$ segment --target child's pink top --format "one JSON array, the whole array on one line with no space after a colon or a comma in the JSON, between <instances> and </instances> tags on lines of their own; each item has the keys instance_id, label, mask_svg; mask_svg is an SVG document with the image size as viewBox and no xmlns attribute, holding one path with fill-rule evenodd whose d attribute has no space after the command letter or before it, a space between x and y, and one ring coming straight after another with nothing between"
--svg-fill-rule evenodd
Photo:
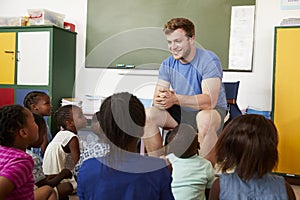
<instances>
[{"instance_id":1,"label":"child's pink top","mask_svg":"<svg viewBox=\"0 0 300 200\"><path fill-rule=\"evenodd\" d=\"M32 172L34 163L30 155L23 151L22 150L11 147L0 146L0 176L6 177L8 179L14 184L15 188L9 195L6 199L9 200L21 199L32 200L34 199L34 181Z\"/></svg>"}]
</instances>

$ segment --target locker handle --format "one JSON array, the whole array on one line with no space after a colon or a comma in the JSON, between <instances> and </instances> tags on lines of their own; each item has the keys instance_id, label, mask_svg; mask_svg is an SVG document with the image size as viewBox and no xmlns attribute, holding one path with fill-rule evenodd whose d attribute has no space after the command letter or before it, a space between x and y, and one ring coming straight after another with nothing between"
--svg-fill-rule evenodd
<instances>
[{"instance_id":1,"label":"locker handle","mask_svg":"<svg viewBox=\"0 0 300 200\"><path fill-rule=\"evenodd\" d=\"M10 51L6 50L3 52L8 53L14 53L14 51Z\"/></svg>"}]
</instances>

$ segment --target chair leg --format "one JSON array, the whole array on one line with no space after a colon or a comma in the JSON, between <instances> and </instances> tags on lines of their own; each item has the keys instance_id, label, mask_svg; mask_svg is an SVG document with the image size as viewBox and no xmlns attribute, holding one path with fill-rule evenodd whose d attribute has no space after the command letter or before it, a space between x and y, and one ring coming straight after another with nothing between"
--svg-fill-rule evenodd
<instances>
[{"instance_id":1,"label":"chair leg","mask_svg":"<svg viewBox=\"0 0 300 200\"><path fill-rule=\"evenodd\" d=\"M145 155L145 146L143 141L141 138L140 145L140 155Z\"/></svg>"}]
</instances>

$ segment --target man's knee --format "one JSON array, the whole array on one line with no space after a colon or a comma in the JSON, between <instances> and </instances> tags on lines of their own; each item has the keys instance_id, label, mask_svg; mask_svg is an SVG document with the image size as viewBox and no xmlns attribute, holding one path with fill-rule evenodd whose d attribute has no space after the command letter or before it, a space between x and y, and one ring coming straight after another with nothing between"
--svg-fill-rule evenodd
<instances>
[{"instance_id":1,"label":"man's knee","mask_svg":"<svg viewBox=\"0 0 300 200\"><path fill-rule=\"evenodd\" d=\"M145 110L146 118L146 124L150 122L151 118L150 113L151 106L150 108L146 108Z\"/></svg>"},{"instance_id":2,"label":"man's knee","mask_svg":"<svg viewBox=\"0 0 300 200\"><path fill-rule=\"evenodd\" d=\"M217 111L215 110L202 110L196 115L196 119L198 130L199 133L204 135L208 133L209 132L217 132L220 126L221 121L221 117Z\"/></svg>"},{"instance_id":3,"label":"man's knee","mask_svg":"<svg viewBox=\"0 0 300 200\"><path fill-rule=\"evenodd\" d=\"M145 109L146 115L149 117L153 118L159 114L160 113L164 111L165 110L162 110L154 106L152 106L150 107Z\"/></svg>"},{"instance_id":4,"label":"man's knee","mask_svg":"<svg viewBox=\"0 0 300 200\"><path fill-rule=\"evenodd\" d=\"M146 124L148 124L157 118L158 116L159 110L155 107L153 106L145 109L146 119Z\"/></svg>"},{"instance_id":5,"label":"man's knee","mask_svg":"<svg viewBox=\"0 0 300 200\"><path fill-rule=\"evenodd\" d=\"M166 122L168 117L167 116L167 112L166 110L162 110L154 106L145 109L146 115L146 125L153 124L154 124L160 127Z\"/></svg>"}]
</instances>

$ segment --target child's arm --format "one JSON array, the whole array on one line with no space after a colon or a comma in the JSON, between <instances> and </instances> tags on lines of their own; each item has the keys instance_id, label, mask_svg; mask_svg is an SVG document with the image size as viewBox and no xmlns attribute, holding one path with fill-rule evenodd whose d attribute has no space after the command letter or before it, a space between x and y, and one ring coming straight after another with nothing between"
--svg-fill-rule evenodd
<instances>
[{"instance_id":1,"label":"child's arm","mask_svg":"<svg viewBox=\"0 0 300 200\"><path fill-rule=\"evenodd\" d=\"M80 150L79 141L77 137L73 137L69 142L67 146L69 147L71 155L74 161L74 165L75 164L79 161L80 157Z\"/></svg>"},{"instance_id":2,"label":"child's arm","mask_svg":"<svg viewBox=\"0 0 300 200\"><path fill-rule=\"evenodd\" d=\"M45 133L43 137L43 143L41 145L41 149L44 155L47 145L48 147L48 140L47 133Z\"/></svg>"},{"instance_id":3,"label":"child's arm","mask_svg":"<svg viewBox=\"0 0 300 200\"><path fill-rule=\"evenodd\" d=\"M173 169L172 166L171 162L170 161L167 157L163 155L164 156L160 156L160 158L165 160L167 166L171 174L172 174Z\"/></svg>"},{"instance_id":4,"label":"child's arm","mask_svg":"<svg viewBox=\"0 0 300 200\"><path fill-rule=\"evenodd\" d=\"M206 188L205 191L205 195L206 199L209 199L210 189L211 188Z\"/></svg>"},{"instance_id":5,"label":"child's arm","mask_svg":"<svg viewBox=\"0 0 300 200\"><path fill-rule=\"evenodd\" d=\"M219 178L217 178L212 185L211 189L210 190L209 196L209 200L219 200L220 187L220 183Z\"/></svg>"},{"instance_id":6,"label":"child's arm","mask_svg":"<svg viewBox=\"0 0 300 200\"><path fill-rule=\"evenodd\" d=\"M63 169L59 174L49 178L50 179L46 178L36 183L37 186L40 187L46 185L48 185L54 188L55 187L64 179L68 178L72 178L72 174L70 170L66 169Z\"/></svg>"},{"instance_id":7,"label":"child's arm","mask_svg":"<svg viewBox=\"0 0 300 200\"><path fill-rule=\"evenodd\" d=\"M296 200L296 197L294 192L290 184L286 181L285 180L285 184L287 192L287 193L289 200Z\"/></svg>"},{"instance_id":8,"label":"child's arm","mask_svg":"<svg viewBox=\"0 0 300 200\"><path fill-rule=\"evenodd\" d=\"M10 180L2 176L0 176L0 200L5 200L8 194L9 194L13 191L15 186L14 185Z\"/></svg>"},{"instance_id":9,"label":"child's arm","mask_svg":"<svg viewBox=\"0 0 300 200\"><path fill-rule=\"evenodd\" d=\"M205 189L205 195L206 199L209 199L210 190L211 190L213 184L217 178L215 175L214 169L211 164L212 163L208 162L208 167L206 169L207 181Z\"/></svg>"}]
</instances>

